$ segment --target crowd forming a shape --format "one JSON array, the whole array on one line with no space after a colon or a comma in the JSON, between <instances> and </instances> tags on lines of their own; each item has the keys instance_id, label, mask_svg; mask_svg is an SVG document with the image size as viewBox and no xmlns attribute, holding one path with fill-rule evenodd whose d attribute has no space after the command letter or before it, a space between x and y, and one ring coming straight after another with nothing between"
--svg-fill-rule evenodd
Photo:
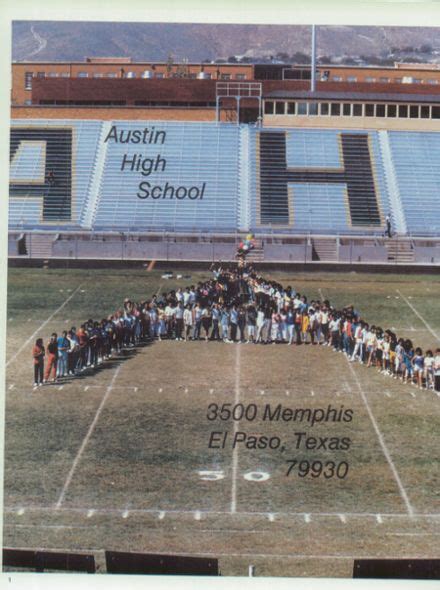
<instances>
[{"instance_id":1,"label":"crowd forming a shape","mask_svg":"<svg viewBox=\"0 0 440 590\"><path fill-rule=\"evenodd\" d=\"M334 308L329 301L308 301L306 296L297 292L290 286L285 287L258 274L241 260L237 268L214 268L212 278L204 282L155 295L150 299L140 302L125 299L122 308L100 321L89 319L78 328L74 327L58 336L55 332L45 347L42 338L37 339L33 349L34 369L34 386L80 374L89 368L95 368L107 359L143 342L164 339L187 342L200 340L242 344L257 344L318 345L331 347L335 351L343 354L352 362L359 362L384 374L422 388L440 390L440 349L423 351L408 339L399 337L391 330L367 323L352 305L339 310Z\"/></svg>"}]
</instances>

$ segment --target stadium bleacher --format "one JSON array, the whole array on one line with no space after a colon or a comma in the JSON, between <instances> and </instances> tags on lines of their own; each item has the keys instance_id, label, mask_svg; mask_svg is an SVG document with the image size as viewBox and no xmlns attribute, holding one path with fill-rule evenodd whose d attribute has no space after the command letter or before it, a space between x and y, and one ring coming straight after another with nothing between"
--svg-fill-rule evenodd
<instances>
[{"instance_id":1,"label":"stadium bleacher","mask_svg":"<svg viewBox=\"0 0 440 590\"><path fill-rule=\"evenodd\" d=\"M440 134L424 132L280 128L270 129L253 126L194 122L31 120L12 122L9 222L10 230L31 229L114 231L161 231L222 233L240 231L326 234L383 235L385 215L391 213L393 229L399 233L419 236L440 234L440 201L438 197L440 182ZM147 128L151 131L149 142L106 140L114 127L135 139L135 132ZM51 170L56 181L47 180Z\"/></svg>"}]
</instances>

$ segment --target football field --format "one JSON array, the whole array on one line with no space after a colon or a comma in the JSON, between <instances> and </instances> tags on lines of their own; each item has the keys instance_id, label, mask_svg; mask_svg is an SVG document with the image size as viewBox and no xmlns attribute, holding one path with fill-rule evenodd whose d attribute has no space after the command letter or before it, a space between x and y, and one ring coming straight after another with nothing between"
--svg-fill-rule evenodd
<instances>
[{"instance_id":1,"label":"football field","mask_svg":"<svg viewBox=\"0 0 440 590\"><path fill-rule=\"evenodd\" d=\"M10 269L8 285L7 381L5 386L4 547L94 553L101 570L105 571L104 550L218 557L222 575L246 575L251 564L258 576L352 576L354 558L439 558L440 512L438 447L440 443L440 397L431 390L419 390L353 362L327 347L161 341L130 349L92 371L56 384L33 389L31 349L36 338L77 325L89 318L100 319L120 307L125 297L141 301L162 290L193 284L210 276L208 272L179 271L188 278L163 279L160 271ZM328 299L338 307L353 304L365 320L392 329L425 349L440 346L440 277L432 275L379 275L355 273L263 273L314 299Z\"/></svg>"}]
</instances>

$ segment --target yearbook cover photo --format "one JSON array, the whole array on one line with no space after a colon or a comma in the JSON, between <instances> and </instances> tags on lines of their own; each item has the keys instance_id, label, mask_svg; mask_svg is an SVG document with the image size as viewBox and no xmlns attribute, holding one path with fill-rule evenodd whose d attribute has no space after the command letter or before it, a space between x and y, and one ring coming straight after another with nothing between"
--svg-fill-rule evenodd
<instances>
[{"instance_id":1,"label":"yearbook cover photo","mask_svg":"<svg viewBox=\"0 0 440 590\"><path fill-rule=\"evenodd\" d=\"M42 21L13 21L12 30L4 472L3 570L20 571L303 577L385 577L394 568L399 577L439 577L438 527L440 519L438 447L440 442L440 37L438 28L351 26Z\"/></svg>"}]
</instances>

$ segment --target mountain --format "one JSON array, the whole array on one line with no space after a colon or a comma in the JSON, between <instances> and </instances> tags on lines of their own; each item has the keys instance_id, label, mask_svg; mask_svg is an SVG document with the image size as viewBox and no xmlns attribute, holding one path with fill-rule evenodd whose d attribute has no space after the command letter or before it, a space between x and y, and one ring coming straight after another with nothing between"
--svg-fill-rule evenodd
<instances>
[{"instance_id":1,"label":"mountain","mask_svg":"<svg viewBox=\"0 0 440 590\"><path fill-rule=\"evenodd\" d=\"M146 23L42 21L14 21L12 32L12 57L14 61L83 61L86 56L132 57L134 61L166 61L171 52L175 61L187 59L192 63L237 55L252 58L275 56L279 54L294 55L297 51L310 55L311 31L310 26L272 25L188 24L182 23ZM320 26L317 30L317 54L323 56L354 56L367 55L386 56L395 48L405 49L411 55L411 48L419 48L425 45L440 50L439 29L424 27L390 27ZM425 61L436 56L424 55Z\"/></svg>"}]
</instances>

